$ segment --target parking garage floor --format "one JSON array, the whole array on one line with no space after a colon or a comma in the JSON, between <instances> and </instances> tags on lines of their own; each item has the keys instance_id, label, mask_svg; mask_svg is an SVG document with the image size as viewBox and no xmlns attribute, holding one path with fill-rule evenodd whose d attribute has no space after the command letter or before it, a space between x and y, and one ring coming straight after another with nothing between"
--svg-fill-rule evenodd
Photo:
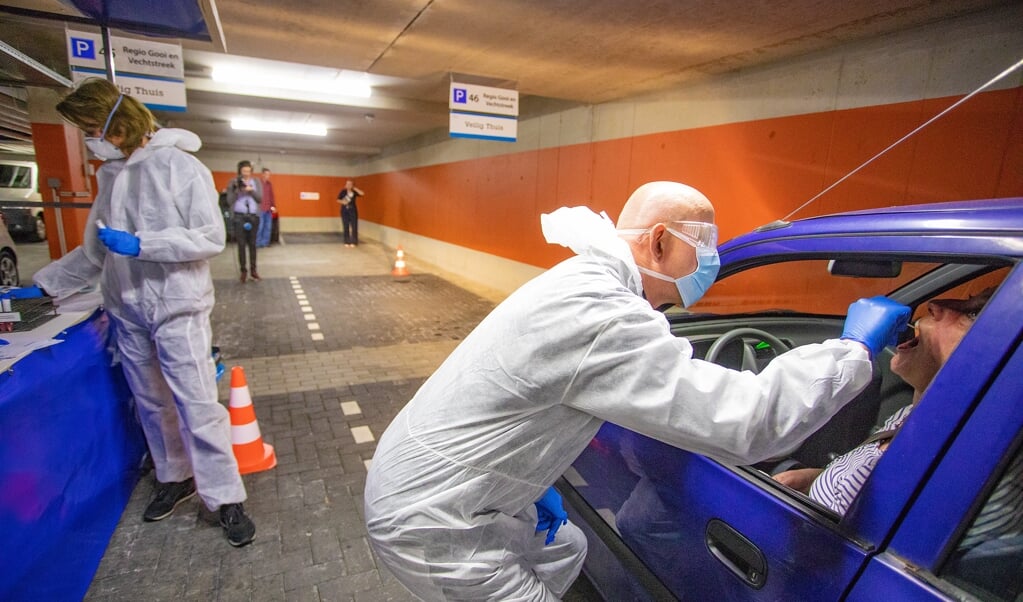
<instances>
[{"instance_id":1,"label":"parking garage floor","mask_svg":"<svg viewBox=\"0 0 1023 602\"><path fill-rule=\"evenodd\" d=\"M170 518L145 524L140 517L152 491L153 473L143 475L120 521L85 600L237 600L366 601L415 600L375 559L368 545L362 519L362 489L377 439L399 409L460 341L501 300L501 294L469 283L409 258L412 275L406 283L392 279L393 251L369 240L356 248L345 248L337 234L285 234L285 244L259 250L260 282L239 283L234 244L212 262L217 304L212 316L214 338L228 372L236 365L244 368L263 439L275 447L278 464L273 470L244 476L249 498L245 506L258 527L254 543L236 550L227 543L213 513L206 512L197 497L182 504ZM569 600L599 600L591 586L582 578L565 598ZM31 253L22 246L24 280L33 272ZM229 375L219 383L224 404L230 395Z\"/></svg>"}]
</instances>

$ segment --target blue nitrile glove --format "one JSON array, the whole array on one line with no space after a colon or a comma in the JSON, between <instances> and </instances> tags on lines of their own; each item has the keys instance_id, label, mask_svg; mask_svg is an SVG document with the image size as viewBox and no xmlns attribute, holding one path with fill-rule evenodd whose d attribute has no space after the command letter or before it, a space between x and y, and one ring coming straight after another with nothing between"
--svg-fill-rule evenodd
<instances>
[{"instance_id":1,"label":"blue nitrile glove","mask_svg":"<svg viewBox=\"0 0 1023 602\"><path fill-rule=\"evenodd\" d=\"M243 225L243 229L247 231L251 231L253 226L252 225L250 222L245 222Z\"/></svg>"},{"instance_id":2,"label":"blue nitrile glove","mask_svg":"<svg viewBox=\"0 0 1023 602\"><path fill-rule=\"evenodd\" d=\"M0 295L1 298L18 299L22 299L39 298L44 296L44 293L40 287L36 286L28 286L30 287L14 288Z\"/></svg>"},{"instance_id":3,"label":"blue nitrile glove","mask_svg":"<svg viewBox=\"0 0 1023 602\"><path fill-rule=\"evenodd\" d=\"M841 338L860 342L868 347L873 358L885 347L895 345L899 334L907 326L911 313L910 308L883 296L879 296L858 300L850 305Z\"/></svg>"},{"instance_id":4,"label":"blue nitrile glove","mask_svg":"<svg viewBox=\"0 0 1023 602\"><path fill-rule=\"evenodd\" d=\"M122 255L137 257L140 253L140 240L137 236L125 231L108 228L98 228L98 237L109 250Z\"/></svg>"},{"instance_id":5,"label":"blue nitrile glove","mask_svg":"<svg viewBox=\"0 0 1023 602\"><path fill-rule=\"evenodd\" d=\"M545 541L545 545L548 545L554 541L557 531L562 525L567 523L568 516L563 507L562 498L552 486L545 493L539 500L534 503L536 507L538 516L538 520L536 532L547 531L547 535Z\"/></svg>"}]
</instances>

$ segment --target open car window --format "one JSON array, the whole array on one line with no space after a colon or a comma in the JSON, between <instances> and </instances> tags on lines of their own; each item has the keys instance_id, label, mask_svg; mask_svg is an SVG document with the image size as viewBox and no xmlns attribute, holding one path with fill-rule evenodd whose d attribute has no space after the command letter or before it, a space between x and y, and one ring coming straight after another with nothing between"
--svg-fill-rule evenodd
<instances>
[{"instance_id":1,"label":"open car window","mask_svg":"<svg viewBox=\"0 0 1023 602\"><path fill-rule=\"evenodd\" d=\"M762 370L777 354L770 342L754 333L741 336L722 352L714 352L714 341L733 325L727 319L732 313L743 316L737 326L758 328L774 335L792 347L839 336L847 306L858 298L887 294L907 288L932 293L920 296L914 308L914 320L925 314L928 301L935 298L965 299L987 288L999 285L1012 268L977 265L952 266L930 262L902 262L896 275L839 277L828 272L829 260L808 260L761 266L737 273L714 285L705 305L702 301L696 310L713 314L720 323L714 333L693 325L674 329L677 335L691 337L697 358L711 350L711 361L736 369ZM821 429L786 457L776 458L747 469L768 488L781 493L792 502L814 508L837 521L881 457L902 423L909 418L913 389L889 369L894 350L889 348L877 358L874 382ZM805 486L790 490L769 477L789 470L820 469L845 461L850 465L843 477L857 485L843 505L835 502L821 483L811 491L812 477L804 472ZM868 451L860 447L876 433L892 429L896 430ZM769 285L775 292L752 296L749 291ZM831 321L807 320L806 316L839 316ZM862 469L856 464L872 452L873 456ZM957 280L950 280L947 273L965 274ZM831 476L841 468L834 465ZM857 462L845 456L851 452Z\"/></svg>"},{"instance_id":2,"label":"open car window","mask_svg":"<svg viewBox=\"0 0 1023 602\"><path fill-rule=\"evenodd\" d=\"M850 303L859 298L886 295L940 266L938 263L916 262L899 262L897 275L848 277L831 275L828 265L833 265L830 259L815 259L794 261L759 266L729 276L717 282L700 302L693 306L695 311L719 314L737 314L778 310L812 314L844 315Z\"/></svg>"}]
</instances>

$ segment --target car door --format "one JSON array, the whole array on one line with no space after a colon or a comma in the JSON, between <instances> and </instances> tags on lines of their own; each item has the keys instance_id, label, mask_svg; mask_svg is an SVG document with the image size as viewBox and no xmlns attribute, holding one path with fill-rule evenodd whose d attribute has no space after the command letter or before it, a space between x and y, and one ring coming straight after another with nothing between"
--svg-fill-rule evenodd
<instances>
[{"instance_id":1,"label":"car door","mask_svg":"<svg viewBox=\"0 0 1023 602\"><path fill-rule=\"evenodd\" d=\"M920 403L918 411L933 410L966 402L973 406L967 418L948 434L947 451L931 459L932 471L879 554L872 558L850 592L849 599L854 601L879 599L918 600L946 599L1017 600L1023 593L1023 477L1020 473L1023 450L1023 316L1019 293L1023 288L1023 274L1018 268L990 303ZM913 448L918 431L901 433L887 453L923 455ZM879 465L875 475L882 479L894 479L898 462L884 467ZM970 528L976 522L991 526L991 531L978 538ZM916 422L915 431L924 430L929 424ZM929 411L928 416L938 420L937 412Z\"/></svg>"},{"instance_id":2,"label":"car door","mask_svg":"<svg viewBox=\"0 0 1023 602\"><path fill-rule=\"evenodd\" d=\"M1023 271L1017 268L984 310L881 460L847 514L842 518L798 493L784 488L756 469L727 466L607 423L574 465L563 486L573 509L583 509L572 520L583 523L591 544L586 572L608 599L841 600L854 591L860 599L877 599L884 591L902 592L886 581L904 578L905 567L892 566L888 545L898 533L906 545L917 540L913 532L903 530L907 508L912 508L940 462L989 386L991 375L1002 372L1007 352L1019 341L1022 305L1017 291L1023 290ZM944 598L932 585L920 589L921 578L906 585L906 594ZM943 495L936 493L933 506L918 512L943 514ZM948 469L953 475L965 467L961 460ZM989 476L994 466L971 465ZM1009 396L1019 400L1019 389ZM955 519L947 530L958 528ZM869 585L867 578L883 582ZM965 520L965 511L954 516Z\"/></svg>"}]
</instances>

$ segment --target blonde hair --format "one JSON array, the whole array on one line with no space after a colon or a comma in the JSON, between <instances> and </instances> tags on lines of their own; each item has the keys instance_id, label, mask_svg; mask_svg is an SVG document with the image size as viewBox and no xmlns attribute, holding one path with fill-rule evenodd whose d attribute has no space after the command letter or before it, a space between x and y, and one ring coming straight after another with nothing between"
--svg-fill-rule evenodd
<instances>
[{"instance_id":1,"label":"blonde hair","mask_svg":"<svg viewBox=\"0 0 1023 602\"><path fill-rule=\"evenodd\" d=\"M157 129L156 118L142 103L130 96L122 95L116 86L105 79L97 78L88 78L56 105L56 110L69 122L76 127L88 132L102 130L109 116L110 120L107 130L107 134L125 138L120 147L126 156L130 156L142 143L143 138ZM118 110L111 115L116 105Z\"/></svg>"}]
</instances>

